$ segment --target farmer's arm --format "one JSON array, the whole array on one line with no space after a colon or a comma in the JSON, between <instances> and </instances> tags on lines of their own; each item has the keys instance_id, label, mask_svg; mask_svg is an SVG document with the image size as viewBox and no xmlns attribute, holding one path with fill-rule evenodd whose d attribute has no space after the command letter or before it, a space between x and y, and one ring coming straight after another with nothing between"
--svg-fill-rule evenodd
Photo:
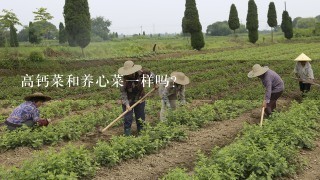
<instances>
[{"instance_id":1,"label":"farmer's arm","mask_svg":"<svg viewBox=\"0 0 320 180\"><path fill-rule=\"evenodd\" d=\"M265 90L266 88L265 95L265 102L268 103L270 102L272 90L272 82L270 78L271 77L266 77L265 82Z\"/></svg>"},{"instance_id":2,"label":"farmer's arm","mask_svg":"<svg viewBox=\"0 0 320 180\"><path fill-rule=\"evenodd\" d=\"M185 96L185 87L183 84L180 90L180 98L181 104L185 104L186 103Z\"/></svg>"},{"instance_id":3,"label":"farmer's arm","mask_svg":"<svg viewBox=\"0 0 320 180\"><path fill-rule=\"evenodd\" d=\"M120 87L121 96L122 104L127 105L125 106L130 106L129 103L129 102L126 90L125 89L125 83L124 85Z\"/></svg>"}]
</instances>

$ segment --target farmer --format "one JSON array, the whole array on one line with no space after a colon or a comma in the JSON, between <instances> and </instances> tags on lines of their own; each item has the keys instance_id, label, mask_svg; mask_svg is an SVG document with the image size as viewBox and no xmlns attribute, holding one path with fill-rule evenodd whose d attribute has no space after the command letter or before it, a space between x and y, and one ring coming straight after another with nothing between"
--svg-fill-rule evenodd
<instances>
[{"instance_id":1,"label":"farmer","mask_svg":"<svg viewBox=\"0 0 320 180\"><path fill-rule=\"evenodd\" d=\"M297 62L294 69L294 72L297 78L299 78L299 82L300 90L304 96L304 92L305 93L309 92L311 87L311 83L313 83L314 77L313 71L310 63L311 59L303 53L301 55L294 60L295 61Z\"/></svg>"},{"instance_id":2,"label":"farmer","mask_svg":"<svg viewBox=\"0 0 320 180\"><path fill-rule=\"evenodd\" d=\"M124 117L124 134L127 136L131 135L131 127L133 119L133 113L135 114L135 118L137 126L138 134L143 128L143 124L145 120L145 101L143 101L132 109L131 110L131 106L142 98L145 94L144 90L144 86L143 82L147 81L152 79L155 80L155 75L151 72L147 70L142 69L142 65L136 65L131 61L125 61L124 66L118 69L118 74L123 75L122 81L123 79L123 86L120 86L123 113L127 110L129 111ZM158 88L154 80L153 82L155 88Z\"/></svg>"},{"instance_id":3,"label":"farmer","mask_svg":"<svg viewBox=\"0 0 320 180\"><path fill-rule=\"evenodd\" d=\"M284 88L284 83L280 76L275 72L271 70L267 67L262 67L258 64L256 64L252 67L252 71L249 72L248 75L249 78L258 77L260 78L265 88L265 98L263 102L263 107L265 107L265 113L266 117L269 117L272 113L276 107L276 103L279 98L283 92Z\"/></svg>"},{"instance_id":4,"label":"farmer","mask_svg":"<svg viewBox=\"0 0 320 180\"><path fill-rule=\"evenodd\" d=\"M31 95L29 95L24 98L25 102L21 104L16 108L15 108L11 114L7 119L5 123L10 131L15 130L15 129L24 125L31 127L35 126L37 124L40 126L47 126L50 122L46 119L41 119L40 117L40 113L38 108L43 105L44 102L51 100L51 97L44 95L41 93L35 93Z\"/></svg>"},{"instance_id":5,"label":"farmer","mask_svg":"<svg viewBox=\"0 0 320 180\"><path fill-rule=\"evenodd\" d=\"M189 84L189 79L184 73L180 72L173 72L171 73L171 77L168 81L160 83L159 92L161 98L162 104L162 105L160 113L160 120L163 121L166 119L166 110L167 108L173 110L177 109L176 108L176 102L178 98L180 100L180 104L183 105L186 103L185 98L185 85Z\"/></svg>"}]
</instances>

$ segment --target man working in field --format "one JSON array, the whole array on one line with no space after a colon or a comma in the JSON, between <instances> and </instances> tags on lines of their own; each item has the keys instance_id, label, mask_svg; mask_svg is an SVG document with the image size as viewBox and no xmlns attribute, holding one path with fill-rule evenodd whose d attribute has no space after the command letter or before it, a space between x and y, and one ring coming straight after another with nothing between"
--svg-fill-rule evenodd
<instances>
[{"instance_id":1,"label":"man working in field","mask_svg":"<svg viewBox=\"0 0 320 180\"><path fill-rule=\"evenodd\" d=\"M21 104L16 108L14 110L11 114L7 119L5 123L10 131L14 130L17 128L22 127L22 125L27 125L25 126L31 127L35 126L37 124L40 126L47 126L50 122L46 119L41 119L40 117L40 113L38 108L43 105L44 102L51 100L51 97L44 95L41 93L35 93L31 95L29 95L24 98L26 102L25 102Z\"/></svg>"},{"instance_id":2,"label":"man working in field","mask_svg":"<svg viewBox=\"0 0 320 180\"><path fill-rule=\"evenodd\" d=\"M136 106L131 110L131 106L141 99L145 94L143 84L143 77L156 77L153 73L147 70L143 70L141 65L136 65L131 61L125 61L124 66L118 69L118 73L123 76L123 86L120 86L123 113L127 110L129 111L124 117L124 134L127 136L131 135L131 127L133 119L133 113L135 114L135 118L137 126L138 134L143 128L143 124L145 120L145 100ZM154 80L154 87L157 88ZM155 80L155 78L152 79Z\"/></svg>"},{"instance_id":3,"label":"man working in field","mask_svg":"<svg viewBox=\"0 0 320 180\"><path fill-rule=\"evenodd\" d=\"M177 99L179 99L182 105L186 103L185 98L185 85L189 84L189 79L184 73L180 72L173 72L171 73L171 77L168 82L169 83L161 83L159 89L159 93L161 98L162 104L162 105L160 113L160 120L163 121L166 119L166 110L167 108L172 110L176 109L176 103Z\"/></svg>"},{"instance_id":4,"label":"man working in field","mask_svg":"<svg viewBox=\"0 0 320 180\"><path fill-rule=\"evenodd\" d=\"M269 117L272 113L276 107L276 103L279 98L283 92L284 88L284 83L280 76L275 72L271 70L267 67L262 67L258 64L256 64L252 67L252 71L249 72L248 75L249 78L258 77L260 78L265 88L265 98L263 103L263 107L265 107L265 113L266 117Z\"/></svg>"}]
</instances>

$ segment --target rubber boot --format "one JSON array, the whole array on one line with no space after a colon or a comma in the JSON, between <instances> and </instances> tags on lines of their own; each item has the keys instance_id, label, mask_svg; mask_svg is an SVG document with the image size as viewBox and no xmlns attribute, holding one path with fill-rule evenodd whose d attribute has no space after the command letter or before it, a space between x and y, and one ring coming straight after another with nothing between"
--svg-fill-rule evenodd
<instances>
[{"instance_id":1,"label":"rubber boot","mask_svg":"<svg viewBox=\"0 0 320 180\"><path fill-rule=\"evenodd\" d=\"M130 136L131 134L131 128L128 128L124 130L124 135L126 136Z\"/></svg>"}]
</instances>

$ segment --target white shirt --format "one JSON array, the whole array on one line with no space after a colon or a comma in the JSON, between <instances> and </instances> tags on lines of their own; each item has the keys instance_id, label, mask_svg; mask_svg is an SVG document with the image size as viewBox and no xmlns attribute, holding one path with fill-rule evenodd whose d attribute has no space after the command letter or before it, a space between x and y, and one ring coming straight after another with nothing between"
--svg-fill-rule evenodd
<instances>
[{"instance_id":1,"label":"white shirt","mask_svg":"<svg viewBox=\"0 0 320 180\"><path fill-rule=\"evenodd\" d=\"M297 62L294 70L294 73L298 74L301 79L304 80L310 79L314 79L314 76L312 68L310 63L308 62L307 61L304 67L300 64L302 63Z\"/></svg>"}]
</instances>

